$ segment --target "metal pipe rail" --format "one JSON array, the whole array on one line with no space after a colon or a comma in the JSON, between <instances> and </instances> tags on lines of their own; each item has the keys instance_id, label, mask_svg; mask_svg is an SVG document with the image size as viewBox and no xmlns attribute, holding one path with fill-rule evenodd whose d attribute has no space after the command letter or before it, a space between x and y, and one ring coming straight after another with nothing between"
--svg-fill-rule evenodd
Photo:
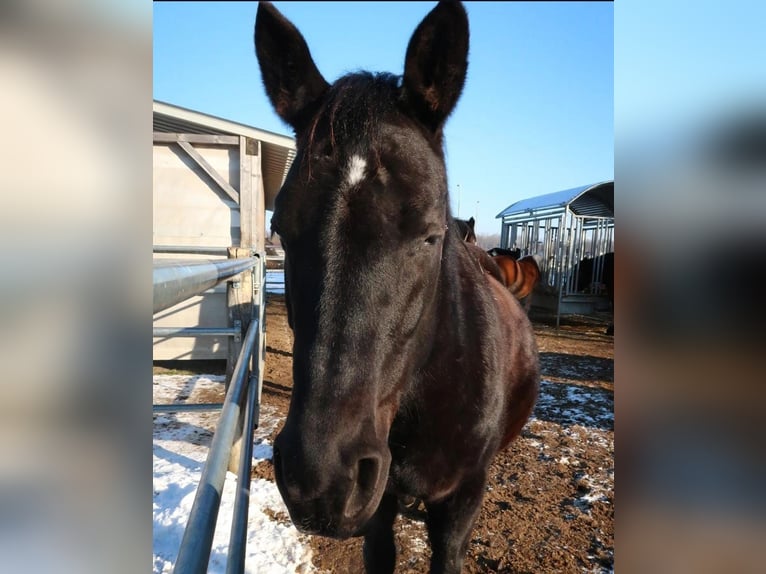
<instances>
[{"instance_id":1,"label":"metal pipe rail","mask_svg":"<svg viewBox=\"0 0 766 574\"><path fill-rule=\"evenodd\" d=\"M221 415L210 448L209 454L205 463L174 568L174 574L204 574L207 569L227 468L248 380L249 366L257 336L260 332L261 326L258 318L253 318L250 324L227 391ZM246 443L250 443L252 428L245 427Z\"/></svg>"},{"instance_id":2,"label":"metal pipe rail","mask_svg":"<svg viewBox=\"0 0 766 574\"><path fill-rule=\"evenodd\" d=\"M234 504L232 524L230 534L226 574L240 574L244 572L247 537L247 524L250 495L251 473L251 463L253 451L252 433L257 421L259 405L259 392L258 377L252 376L249 381L247 401L245 407L245 418L243 426L243 445L241 450L237 476L237 489Z\"/></svg>"},{"instance_id":3,"label":"metal pipe rail","mask_svg":"<svg viewBox=\"0 0 766 574\"><path fill-rule=\"evenodd\" d=\"M211 327L153 327L153 337L187 337L210 336L230 336L237 337L241 335L241 330L236 327L225 327L221 328Z\"/></svg>"},{"instance_id":4,"label":"metal pipe rail","mask_svg":"<svg viewBox=\"0 0 766 574\"><path fill-rule=\"evenodd\" d=\"M261 255L245 259L190 261L155 261L154 278L154 312L156 313L254 267L253 302L255 307L231 376L223 403L154 405L153 412L220 410L220 415L198 486L173 570L174 574L201 574L207 571L228 466L237 446L239 453L237 486L226 570L227 574L240 574L244 571L253 431L258 425L265 344L265 258ZM175 328L153 328L153 336L233 336L239 341L241 333L236 320L234 328ZM242 437L234 442L240 423Z\"/></svg>"},{"instance_id":5,"label":"metal pipe rail","mask_svg":"<svg viewBox=\"0 0 766 574\"><path fill-rule=\"evenodd\" d=\"M243 430L243 435L246 439L240 453L241 457L239 462L237 482L238 489L235 498L232 525L230 536L226 574L240 574L244 572L247 541L247 525L250 496L251 470L251 464L253 447L252 432L258 426L260 417L260 398L262 393L263 371L265 359L265 284L266 261L262 261L260 271L260 277L262 281L258 292L260 300L255 320L259 323L261 330L261 335L258 339L254 350L253 361L254 373L250 378Z\"/></svg>"},{"instance_id":6,"label":"metal pipe rail","mask_svg":"<svg viewBox=\"0 0 766 574\"><path fill-rule=\"evenodd\" d=\"M195 246L163 245L165 246L153 246L153 253L172 254L176 254L213 255L219 255L226 256L228 253L228 247Z\"/></svg>"},{"instance_id":7,"label":"metal pipe rail","mask_svg":"<svg viewBox=\"0 0 766 574\"><path fill-rule=\"evenodd\" d=\"M164 310L190 297L201 293L214 286L220 282L233 277L253 267L259 260L259 256L241 259L188 261L156 260L154 264L153 277L153 314Z\"/></svg>"},{"instance_id":8,"label":"metal pipe rail","mask_svg":"<svg viewBox=\"0 0 766 574\"><path fill-rule=\"evenodd\" d=\"M222 409L224 403L169 403L167 404L154 404L152 409L153 413L166 412L201 412L218 411Z\"/></svg>"}]
</instances>

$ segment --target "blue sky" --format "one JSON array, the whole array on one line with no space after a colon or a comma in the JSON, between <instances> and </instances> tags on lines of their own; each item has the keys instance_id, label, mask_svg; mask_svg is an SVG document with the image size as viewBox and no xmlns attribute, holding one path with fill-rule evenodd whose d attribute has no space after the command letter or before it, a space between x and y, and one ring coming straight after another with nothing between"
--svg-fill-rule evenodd
<instances>
[{"instance_id":1,"label":"blue sky","mask_svg":"<svg viewBox=\"0 0 766 574\"><path fill-rule=\"evenodd\" d=\"M468 79L464 92L445 129L447 165L453 213L465 218L476 215L479 233L499 233L497 213L518 199L614 178L614 87L613 4L598 2L546 3L466 2L471 29ZM153 98L290 136L292 131L276 117L264 94L251 40L257 3L162 3L153 4L154 72ZM329 82L346 72L362 69L401 74L407 43L413 30L435 3L415 2L275 2L276 6L301 30L323 75Z\"/></svg>"},{"instance_id":2,"label":"blue sky","mask_svg":"<svg viewBox=\"0 0 766 574\"><path fill-rule=\"evenodd\" d=\"M616 116L615 135L619 145L623 139L638 137L648 131L654 140L658 131L669 131L685 124L701 124L724 114L733 113L750 106L763 107L766 97L764 25L766 21L766 3L759 0L744 0L737 2L686 0L642 0L630 2L618 2L615 12L615 55L616 67L615 84Z\"/></svg>"}]
</instances>

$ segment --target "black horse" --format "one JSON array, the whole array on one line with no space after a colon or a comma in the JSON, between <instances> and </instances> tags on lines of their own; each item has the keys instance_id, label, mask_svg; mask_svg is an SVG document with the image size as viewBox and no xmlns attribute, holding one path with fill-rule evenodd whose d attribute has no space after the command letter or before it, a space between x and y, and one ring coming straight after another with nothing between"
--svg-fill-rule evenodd
<instances>
[{"instance_id":1,"label":"black horse","mask_svg":"<svg viewBox=\"0 0 766 574\"><path fill-rule=\"evenodd\" d=\"M495 247L487 251L488 254L493 257L500 256L506 256L511 258L517 260L521 258L521 248L507 249Z\"/></svg>"},{"instance_id":2,"label":"black horse","mask_svg":"<svg viewBox=\"0 0 766 574\"><path fill-rule=\"evenodd\" d=\"M609 299L613 310L614 307L614 252L608 252L608 253L594 257L583 258L578 265L577 283L575 287L577 292L593 292L599 290L603 285L603 292ZM598 267L602 268L601 275L602 280L600 285L594 284L595 269ZM608 325L605 333L608 335L614 335L614 323Z\"/></svg>"},{"instance_id":3,"label":"black horse","mask_svg":"<svg viewBox=\"0 0 766 574\"><path fill-rule=\"evenodd\" d=\"M505 287L483 272L458 234L450 214L441 130L461 94L467 68L468 20L459 2L441 2L420 22L407 47L403 76L365 73L346 74L330 86L319 73L301 33L270 4L260 4L255 27L255 46L265 89L278 115L296 130L296 158L277 197L272 225L284 242L288 316L294 335L292 397L287 419L273 446L276 481L294 524L303 532L339 538L365 536L364 561L367 572L394 572L395 563L394 524L399 500L414 497L423 500L432 555L431 572L459 573L484 494L488 468L495 454L519 434L536 401L539 377L538 357L532 328L523 310Z\"/></svg>"},{"instance_id":4,"label":"black horse","mask_svg":"<svg viewBox=\"0 0 766 574\"><path fill-rule=\"evenodd\" d=\"M579 260L576 289L577 292L595 292L603 285L603 291L613 302L614 294L614 252L610 252L594 257L589 257ZM596 268L601 268L601 285L594 284L595 272Z\"/></svg>"},{"instance_id":5,"label":"black horse","mask_svg":"<svg viewBox=\"0 0 766 574\"><path fill-rule=\"evenodd\" d=\"M468 243L477 244L477 239L475 233L475 220L472 216L470 219L466 220L455 218L454 219L459 234L463 240Z\"/></svg>"}]
</instances>

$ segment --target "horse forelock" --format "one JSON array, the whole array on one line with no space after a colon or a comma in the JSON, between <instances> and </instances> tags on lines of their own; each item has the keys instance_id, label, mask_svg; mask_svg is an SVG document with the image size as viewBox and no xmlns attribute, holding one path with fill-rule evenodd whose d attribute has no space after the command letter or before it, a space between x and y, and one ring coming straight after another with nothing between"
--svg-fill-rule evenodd
<instances>
[{"instance_id":1,"label":"horse forelock","mask_svg":"<svg viewBox=\"0 0 766 574\"><path fill-rule=\"evenodd\" d=\"M370 144L376 134L381 118L389 116L396 110L399 80L398 76L386 73L357 72L340 77L330 88L304 135L299 138L299 144L310 152L316 152L317 138L328 146L325 151L335 154L342 152L364 155L370 150ZM340 145L351 150L338 150ZM311 159L312 153L308 153L307 159Z\"/></svg>"},{"instance_id":2,"label":"horse forelock","mask_svg":"<svg viewBox=\"0 0 766 574\"><path fill-rule=\"evenodd\" d=\"M350 156L355 154L371 160L374 168L380 168L380 158L377 147L381 124L385 122L416 128L428 143L431 151L443 160L444 154L441 133L433 134L415 119L402 99L401 76L388 73L374 73L362 71L342 76L330 87L305 131L297 135L299 146L305 150L303 161L311 174L313 161L319 156Z\"/></svg>"}]
</instances>

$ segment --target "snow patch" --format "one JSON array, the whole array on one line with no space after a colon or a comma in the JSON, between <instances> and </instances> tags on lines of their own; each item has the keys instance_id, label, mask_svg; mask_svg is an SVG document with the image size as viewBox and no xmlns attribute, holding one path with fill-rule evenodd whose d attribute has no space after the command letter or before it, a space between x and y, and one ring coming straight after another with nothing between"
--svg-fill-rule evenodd
<instances>
[{"instance_id":1,"label":"snow patch","mask_svg":"<svg viewBox=\"0 0 766 574\"><path fill-rule=\"evenodd\" d=\"M158 413L154 418L153 441L153 574L163 574L172 572L204 464L220 412ZM274 483L260 478L251 481L248 520L245 571L249 573L272 573L297 572L304 574L316 572L311 562L312 552L307 537L299 533L289 521L287 510ZM154 403L192 400L200 392L222 389L223 377L204 375L154 375ZM236 474L227 473L207 572L214 574L225 573L234 501L237 485ZM261 405L259 426L254 433L253 464L273 458L273 450L267 439L281 421L273 406Z\"/></svg>"}]
</instances>

